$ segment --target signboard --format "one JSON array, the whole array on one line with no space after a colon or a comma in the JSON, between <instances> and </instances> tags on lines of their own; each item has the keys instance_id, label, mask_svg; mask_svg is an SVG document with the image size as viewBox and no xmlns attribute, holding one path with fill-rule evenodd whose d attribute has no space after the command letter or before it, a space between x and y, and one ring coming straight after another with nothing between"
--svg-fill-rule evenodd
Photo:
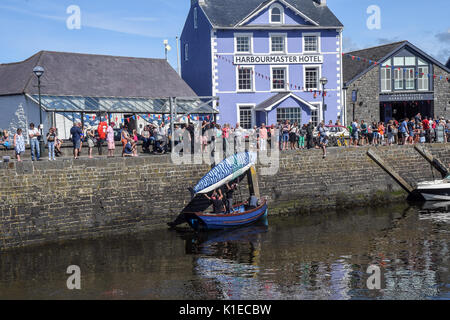
<instances>
[{"instance_id":1,"label":"signboard","mask_svg":"<svg viewBox=\"0 0 450 320\"><path fill-rule=\"evenodd\" d=\"M430 100L434 100L434 96L433 93L401 93L397 94L380 95L380 101L383 102L408 101L419 101Z\"/></svg>"},{"instance_id":2,"label":"signboard","mask_svg":"<svg viewBox=\"0 0 450 320\"><path fill-rule=\"evenodd\" d=\"M234 65L245 65L250 64L252 65L257 64L299 64L323 64L323 55L316 55L291 54L287 55L234 55Z\"/></svg>"},{"instance_id":3,"label":"signboard","mask_svg":"<svg viewBox=\"0 0 450 320\"><path fill-rule=\"evenodd\" d=\"M353 90L352 93L352 102L356 102L357 100L357 90Z\"/></svg>"}]
</instances>

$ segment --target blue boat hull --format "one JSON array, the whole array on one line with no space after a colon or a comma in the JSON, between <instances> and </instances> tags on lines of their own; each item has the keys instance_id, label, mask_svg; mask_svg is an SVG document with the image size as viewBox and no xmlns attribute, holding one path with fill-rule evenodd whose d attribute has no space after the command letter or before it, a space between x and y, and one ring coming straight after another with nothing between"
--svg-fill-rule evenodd
<instances>
[{"instance_id":1,"label":"blue boat hull","mask_svg":"<svg viewBox=\"0 0 450 320\"><path fill-rule=\"evenodd\" d=\"M234 228L248 225L253 223L259 220L267 217L268 208L265 200L264 203L258 207L247 211L233 213L231 214L218 214L192 213L185 213L187 222L193 229L197 231L204 230L214 230L221 229Z\"/></svg>"}]
</instances>

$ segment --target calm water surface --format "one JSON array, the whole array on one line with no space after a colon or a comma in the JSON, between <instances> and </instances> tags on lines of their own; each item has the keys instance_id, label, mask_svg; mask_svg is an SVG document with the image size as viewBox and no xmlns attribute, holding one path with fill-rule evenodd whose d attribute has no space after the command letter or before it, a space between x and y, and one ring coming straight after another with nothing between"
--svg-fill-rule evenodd
<instances>
[{"instance_id":1,"label":"calm water surface","mask_svg":"<svg viewBox=\"0 0 450 320\"><path fill-rule=\"evenodd\" d=\"M449 249L450 235L450 202L424 208L403 204L394 206L286 217L269 217L268 226L263 223L249 227L226 232L216 232L197 235L193 233L163 230L132 236L62 243L0 253L0 299L450 299ZM381 267L381 290L367 290L367 267L372 264ZM78 265L81 269L81 290L68 290L66 269L70 265Z\"/></svg>"}]
</instances>

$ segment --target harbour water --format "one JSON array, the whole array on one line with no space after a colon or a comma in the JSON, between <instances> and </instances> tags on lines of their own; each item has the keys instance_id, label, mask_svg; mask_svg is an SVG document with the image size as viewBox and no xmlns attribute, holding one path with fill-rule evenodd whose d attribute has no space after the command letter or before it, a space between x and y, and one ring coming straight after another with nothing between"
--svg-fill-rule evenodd
<instances>
[{"instance_id":1,"label":"harbour water","mask_svg":"<svg viewBox=\"0 0 450 320\"><path fill-rule=\"evenodd\" d=\"M268 299L450 299L449 247L450 243L450 203L430 204L425 207L403 203L399 205L331 212L270 217L267 225L263 223L235 230L196 234L188 230L176 231L160 230L137 235L60 243L0 252L0 299ZM81 273L81 290L67 289L67 268L72 265L79 265ZM381 289L369 289L366 282L371 274L366 271L371 264L380 267Z\"/></svg>"}]
</instances>

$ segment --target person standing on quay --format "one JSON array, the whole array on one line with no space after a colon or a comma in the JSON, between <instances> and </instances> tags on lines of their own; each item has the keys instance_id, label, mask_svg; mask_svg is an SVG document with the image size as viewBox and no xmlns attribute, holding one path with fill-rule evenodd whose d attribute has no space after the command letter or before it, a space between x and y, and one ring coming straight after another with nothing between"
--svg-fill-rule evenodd
<instances>
[{"instance_id":1,"label":"person standing on quay","mask_svg":"<svg viewBox=\"0 0 450 320\"><path fill-rule=\"evenodd\" d=\"M82 137L81 123L75 123L73 127L71 128L70 132L72 137L73 147L73 151L74 159L78 159L79 151L81 144L81 135Z\"/></svg>"},{"instance_id":2,"label":"person standing on quay","mask_svg":"<svg viewBox=\"0 0 450 320\"><path fill-rule=\"evenodd\" d=\"M102 155L102 151L103 143L105 142L106 138L106 133L108 126L107 122L105 121L101 118L101 121L98 126L98 151L99 155Z\"/></svg>"},{"instance_id":3,"label":"person standing on quay","mask_svg":"<svg viewBox=\"0 0 450 320\"><path fill-rule=\"evenodd\" d=\"M86 136L88 144L88 158L92 159L92 151L95 145L95 135L94 131L92 127L88 127L86 132Z\"/></svg>"},{"instance_id":4,"label":"person standing on quay","mask_svg":"<svg viewBox=\"0 0 450 320\"><path fill-rule=\"evenodd\" d=\"M22 129L18 128L20 129L17 129L17 133L15 134L13 139L14 143L14 147L17 160L17 161L21 162L22 161L20 157L25 151L25 142L24 138L22 134Z\"/></svg>"},{"instance_id":5,"label":"person standing on quay","mask_svg":"<svg viewBox=\"0 0 450 320\"><path fill-rule=\"evenodd\" d=\"M36 128L35 127L34 123L30 123L30 128L28 134L30 139L31 155L32 161L36 160L39 161L40 159L40 150L38 138L40 137L40 133L38 129Z\"/></svg>"},{"instance_id":6,"label":"person standing on quay","mask_svg":"<svg viewBox=\"0 0 450 320\"><path fill-rule=\"evenodd\" d=\"M328 141L328 136L323 120L319 125L318 132L319 130L319 143L320 147L323 151L323 158L325 159L327 154L326 149L326 148Z\"/></svg>"},{"instance_id":7,"label":"person standing on quay","mask_svg":"<svg viewBox=\"0 0 450 320\"><path fill-rule=\"evenodd\" d=\"M111 122L106 131L106 138L108 149L108 157L114 157L115 146L114 135L114 129L115 123L113 122Z\"/></svg>"},{"instance_id":8,"label":"person standing on quay","mask_svg":"<svg viewBox=\"0 0 450 320\"><path fill-rule=\"evenodd\" d=\"M55 161L55 142L57 138L56 135L56 129L52 127L53 128L50 128L48 133L46 137L47 139L48 147L48 151L49 161Z\"/></svg>"},{"instance_id":9,"label":"person standing on quay","mask_svg":"<svg viewBox=\"0 0 450 320\"><path fill-rule=\"evenodd\" d=\"M266 151L267 149L267 142L268 134L267 129L265 125L265 123L262 123L261 127L259 130L259 146L261 151Z\"/></svg>"}]
</instances>

